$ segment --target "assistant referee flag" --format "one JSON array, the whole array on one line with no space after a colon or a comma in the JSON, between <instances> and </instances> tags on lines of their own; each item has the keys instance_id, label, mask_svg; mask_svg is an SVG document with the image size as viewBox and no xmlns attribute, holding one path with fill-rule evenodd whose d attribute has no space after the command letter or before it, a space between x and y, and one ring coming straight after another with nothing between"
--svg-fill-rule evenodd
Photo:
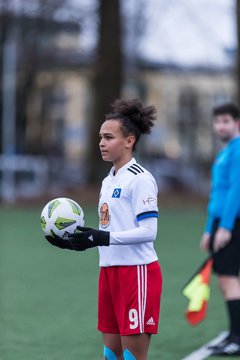
<instances>
[{"instance_id":1,"label":"assistant referee flag","mask_svg":"<svg viewBox=\"0 0 240 360\"><path fill-rule=\"evenodd\" d=\"M192 325L196 325L202 321L203 321L206 316L207 309L210 292L210 282L212 266L213 261L212 258L208 258L202 265L198 271L194 274L184 287L182 291L183 295L189 299L189 303L185 314L187 321Z\"/></svg>"}]
</instances>

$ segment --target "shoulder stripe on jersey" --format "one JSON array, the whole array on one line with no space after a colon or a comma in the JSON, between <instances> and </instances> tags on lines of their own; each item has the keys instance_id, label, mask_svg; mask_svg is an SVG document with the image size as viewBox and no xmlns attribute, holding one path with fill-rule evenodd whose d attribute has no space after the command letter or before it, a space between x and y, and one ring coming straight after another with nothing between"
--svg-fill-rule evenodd
<instances>
[{"instance_id":1,"label":"shoulder stripe on jersey","mask_svg":"<svg viewBox=\"0 0 240 360\"><path fill-rule=\"evenodd\" d=\"M158 212L156 211L147 211L149 212L144 212L137 215L137 219L138 221L141 220L152 217L154 217L158 218L159 216Z\"/></svg>"},{"instance_id":2,"label":"shoulder stripe on jersey","mask_svg":"<svg viewBox=\"0 0 240 360\"><path fill-rule=\"evenodd\" d=\"M136 175L141 173L145 171L139 166L140 165L134 164L130 166L127 170L128 170L134 174Z\"/></svg>"},{"instance_id":3,"label":"shoulder stripe on jersey","mask_svg":"<svg viewBox=\"0 0 240 360\"><path fill-rule=\"evenodd\" d=\"M134 164L130 167L132 167L138 171L139 172L138 170L140 170L140 172L144 172L144 171L138 164Z\"/></svg>"},{"instance_id":4,"label":"shoulder stripe on jersey","mask_svg":"<svg viewBox=\"0 0 240 360\"><path fill-rule=\"evenodd\" d=\"M131 172L135 175L139 174L138 173L132 169L131 168L130 166L127 170Z\"/></svg>"}]
</instances>

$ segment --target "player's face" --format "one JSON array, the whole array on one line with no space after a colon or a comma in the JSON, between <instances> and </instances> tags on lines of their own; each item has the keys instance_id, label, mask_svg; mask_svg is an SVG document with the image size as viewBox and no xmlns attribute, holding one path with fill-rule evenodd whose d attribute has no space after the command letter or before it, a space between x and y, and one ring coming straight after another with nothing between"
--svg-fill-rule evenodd
<instances>
[{"instance_id":1,"label":"player's face","mask_svg":"<svg viewBox=\"0 0 240 360\"><path fill-rule=\"evenodd\" d=\"M120 121L116 120L106 120L102 125L99 133L100 141L99 145L101 153L103 160L112 162L115 164L123 165L125 163L129 161L132 155L132 147L134 143L135 139L132 135L126 137L121 129L121 125Z\"/></svg>"},{"instance_id":2,"label":"player's face","mask_svg":"<svg viewBox=\"0 0 240 360\"><path fill-rule=\"evenodd\" d=\"M229 114L223 114L214 117L213 127L214 131L221 141L226 142L228 142L234 138L239 135L239 121L234 120Z\"/></svg>"}]
</instances>

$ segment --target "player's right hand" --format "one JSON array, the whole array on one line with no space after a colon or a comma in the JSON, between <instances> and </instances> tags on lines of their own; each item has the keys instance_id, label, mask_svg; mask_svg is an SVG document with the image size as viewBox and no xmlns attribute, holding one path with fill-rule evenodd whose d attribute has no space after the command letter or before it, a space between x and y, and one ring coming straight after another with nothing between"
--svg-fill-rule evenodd
<instances>
[{"instance_id":1,"label":"player's right hand","mask_svg":"<svg viewBox=\"0 0 240 360\"><path fill-rule=\"evenodd\" d=\"M223 248L230 242L231 238L231 232L227 229L220 227L217 231L214 238L214 251L216 252Z\"/></svg>"},{"instance_id":2,"label":"player's right hand","mask_svg":"<svg viewBox=\"0 0 240 360\"><path fill-rule=\"evenodd\" d=\"M85 227L77 226L78 231L72 234L69 234L68 239L70 243L71 243L74 250L81 251L98 246L109 246L110 244L110 232L106 231L99 230L87 227Z\"/></svg>"},{"instance_id":3,"label":"player's right hand","mask_svg":"<svg viewBox=\"0 0 240 360\"><path fill-rule=\"evenodd\" d=\"M202 236L200 243L200 249L204 251L209 251L209 248L210 236L212 236L208 233L204 233Z\"/></svg>"}]
</instances>

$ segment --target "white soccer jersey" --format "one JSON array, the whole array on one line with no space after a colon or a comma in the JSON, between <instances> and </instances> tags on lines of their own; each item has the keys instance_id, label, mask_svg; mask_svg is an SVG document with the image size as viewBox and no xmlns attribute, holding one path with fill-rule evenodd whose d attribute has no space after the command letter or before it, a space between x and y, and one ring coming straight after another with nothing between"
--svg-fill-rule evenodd
<instances>
[{"instance_id":1,"label":"white soccer jersey","mask_svg":"<svg viewBox=\"0 0 240 360\"><path fill-rule=\"evenodd\" d=\"M113 167L108 176L103 180L99 202L99 229L111 232L122 232L138 228L141 220L158 217L157 196L158 191L155 180L149 172L141 166L137 164L134 158L119 170L115 176ZM99 247L99 262L100 266L137 265L148 264L158 259L155 251L153 245L154 240L146 242L140 242L124 245L124 236L122 245L110 245L109 247L103 246Z\"/></svg>"}]
</instances>

